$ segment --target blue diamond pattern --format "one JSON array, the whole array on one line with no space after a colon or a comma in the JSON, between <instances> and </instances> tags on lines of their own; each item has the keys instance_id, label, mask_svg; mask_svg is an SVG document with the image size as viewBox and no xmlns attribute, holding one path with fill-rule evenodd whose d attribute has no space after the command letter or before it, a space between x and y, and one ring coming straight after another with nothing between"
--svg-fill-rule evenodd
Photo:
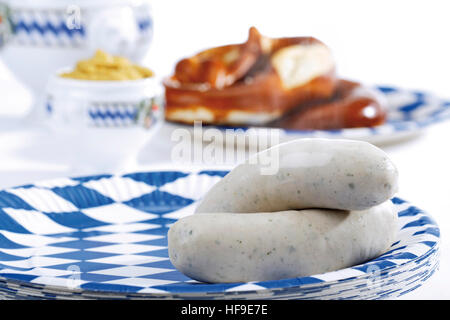
<instances>
[{"instance_id":1,"label":"blue diamond pattern","mask_svg":"<svg viewBox=\"0 0 450 320\"><path fill-rule=\"evenodd\" d=\"M75 248L83 250L107 245L108 243L103 242L99 241L93 241L81 239L77 240L75 240L66 242L58 243L53 244L52 246L62 247L69 248Z\"/></svg>"},{"instance_id":2,"label":"blue diamond pattern","mask_svg":"<svg viewBox=\"0 0 450 320\"><path fill-rule=\"evenodd\" d=\"M101 194L93 189L87 188L81 185L76 186L70 186L59 188L59 187L50 189L56 194L72 203L77 207L81 209L96 207L109 204L114 203L114 200Z\"/></svg>"},{"instance_id":3,"label":"blue diamond pattern","mask_svg":"<svg viewBox=\"0 0 450 320\"><path fill-rule=\"evenodd\" d=\"M43 213L51 219L61 225L66 226L72 228L76 228L80 229L96 227L106 225L106 223L93 219L87 216L80 211L75 212L55 213Z\"/></svg>"},{"instance_id":4,"label":"blue diamond pattern","mask_svg":"<svg viewBox=\"0 0 450 320\"><path fill-rule=\"evenodd\" d=\"M125 204L143 211L151 213L161 214L165 214L182 208L193 203L194 200L186 198L171 194L165 191L155 190L154 192L138 197L125 202L123 203Z\"/></svg>"},{"instance_id":5,"label":"blue diamond pattern","mask_svg":"<svg viewBox=\"0 0 450 320\"><path fill-rule=\"evenodd\" d=\"M112 264L100 263L96 262L92 262L84 260L82 260L78 262L77 261L76 265L80 270L82 273L80 274L88 273L101 270L120 267L122 265ZM67 263L65 264L55 265L51 267L56 270L71 270L69 269L75 265L72 263Z\"/></svg>"},{"instance_id":6,"label":"blue diamond pattern","mask_svg":"<svg viewBox=\"0 0 450 320\"><path fill-rule=\"evenodd\" d=\"M186 177L190 173L186 173L177 171L165 171L164 173L158 172L142 172L127 174L123 177L127 177L139 182L143 182L153 186L160 187L167 183L172 182L180 178Z\"/></svg>"},{"instance_id":7,"label":"blue diamond pattern","mask_svg":"<svg viewBox=\"0 0 450 320\"><path fill-rule=\"evenodd\" d=\"M24 201L19 197L13 194L9 193L5 191L0 191L0 208L10 208L19 209L34 210L34 208L30 206L27 202Z\"/></svg>"},{"instance_id":8,"label":"blue diamond pattern","mask_svg":"<svg viewBox=\"0 0 450 320\"><path fill-rule=\"evenodd\" d=\"M16 249L21 248L26 248L26 246L24 246L18 243L12 241L7 238L2 234L0 234L0 248Z\"/></svg>"},{"instance_id":9,"label":"blue diamond pattern","mask_svg":"<svg viewBox=\"0 0 450 320\"><path fill-rule=\"evenodd\" d=\"M1 209L0 210L0 214L1 230L12 231L10 232L21 233L31 233L23 227L16 221L13 219L6 213Z\"/></svg>"},{"instance_id":10,"label":"blue diamond pattern","mask_svg":"<svg viewBox=\"0 0 450 320\"><path fill-rule=\"evenodd\" d=\"M106 178L110 178L113 176L110 174L100 174L102 175L98 175L79 177L73 177L70 179L78 181L81 183L83 183L91 181L95 181L100 180Z\"/></svg>"}]
</instances>

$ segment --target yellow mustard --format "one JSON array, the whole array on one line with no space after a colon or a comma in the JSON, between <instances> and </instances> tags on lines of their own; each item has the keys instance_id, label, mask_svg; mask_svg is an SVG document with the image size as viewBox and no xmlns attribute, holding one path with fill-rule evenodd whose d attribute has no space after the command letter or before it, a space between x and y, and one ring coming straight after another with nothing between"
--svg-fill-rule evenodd
<instances>
[{"instance_id":1,"label":"yellow mustard","mask_svg":"<svg viewBox=\"0 0 450 320\"><path fill-rule=\"evenodd\" d=\"M151 77L154 75L152 71L148 69L132 63L131 61L123 57L111 55L101 50L97 50L93 58L82 60L78 62L75 69L70 72L59 75L64 78L68 78L86 80L109 81L134 80Z\"/></svg>"}]
</instances>

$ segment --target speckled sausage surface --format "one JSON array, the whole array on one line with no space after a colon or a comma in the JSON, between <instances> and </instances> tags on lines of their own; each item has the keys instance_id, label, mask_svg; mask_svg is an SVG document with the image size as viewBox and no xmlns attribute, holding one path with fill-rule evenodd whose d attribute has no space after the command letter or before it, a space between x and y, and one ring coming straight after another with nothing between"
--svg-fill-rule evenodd
<instances>
[{"instance_id":1,"label":"speckled sausage surface","mask_svg":"<svg viewBox=\"0 0 450 320\"><path fill-rule=\"evenodd\" d=\"M335 210L315 209L295 211L244 214L228 213L195 214L179 220L170 229L168 236L170 260L177 269L191 278L204 282L221 283L274 280L318 274L355 265L376 257L386 251L395 240L397 229L397 215L390 200L368 210L346 212Z\"/></svg>"},{"instance_id":2,"label":"speckled sausage surface","mask_svg":"<svg viewBox=\"0 0 450 320\"><path fill-rule=\"evenodd\" d=\"M382 203L392 197L397 191L398 172L395 166L384 151L367 142L347 140L321 139L301 139L281 144L257 154L246 162L236 167L220 181L210 189L196 209L196 213L216 213L269 212L308 208L324 208L346 210L363 210ZM261 174L269 165L268 159L272 160L271 165L277 165L278 169L275 174Z\"/></svg>"}]
</instances>

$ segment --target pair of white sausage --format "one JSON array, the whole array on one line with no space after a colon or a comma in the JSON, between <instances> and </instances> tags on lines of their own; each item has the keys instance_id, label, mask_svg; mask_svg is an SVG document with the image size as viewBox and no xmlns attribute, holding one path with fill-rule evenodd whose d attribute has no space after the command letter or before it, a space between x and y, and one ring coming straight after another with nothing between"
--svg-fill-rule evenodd
<instances>
[{"instance_id":1,"label":"pair of white sausage","mask_svg":"<svg viewBox=\"0 0 450 320\"><path fill-rule=\"evenodd\" d=\"M398 173L395 167L383 151L368 143L348 140L302 139L275 146L280 168L275 175L261 175L261 159L274 148L267 150L235 168L209 191L197 209L196 214L179 220L168 230L169 254L172 264L183 273L194 279L207 282L235 282L262 281L311 275L331 271L361 263L385 252L394 241L397 230L397 216L389 199L397 190Z\"/></svg>"}]
</instances>

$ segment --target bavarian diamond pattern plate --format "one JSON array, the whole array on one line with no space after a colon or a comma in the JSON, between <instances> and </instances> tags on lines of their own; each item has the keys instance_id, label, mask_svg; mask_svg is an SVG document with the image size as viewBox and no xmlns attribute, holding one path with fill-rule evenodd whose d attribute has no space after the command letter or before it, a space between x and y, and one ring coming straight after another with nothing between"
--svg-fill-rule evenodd
<instances>
[{"instance_id":1,"label":"bavarian diamond pattern plate","mask_svg":"<svg viewBox=\"0 0 450 320\"><path fill-rule=\"evenodd\" d=\"M431 125L450 118L450 102L439 98L432 94L427 92L384 86L373 87L385 97L387 105L387 120L385 124L371 128L350 128L331 130L292 130L276 129L280 134L280 142L301 138L340 138L362 140L374 143L381 143L397 139L408 137L419 132L423 129ZM235 128L226 126L218 128L240 135L245 134L249 128ZM266 134L268 128L251 128L262 134Z\"/></svg>"},{"instance_id":2,"label":"bavarian diamond pattern plate","mask_svg":"<svg viewBox=\"0 0 450 320\"><path fill-rule=\"evenodd\" d=\"M139 299L143 298L260 299L375 299L399 296L417 288L433 274L438 266L439 229L432 217L422 210L399 198L392 198L399 215L399 231L397 240L385 254L364 264L333 272L305 277L263 282L223 284L208 284L195 281L178 272L171 264L168 255L166 235L169 227L178 219L193 213L196 203L212 185L219 181L227 173L223 171L200 171L192 172L170 171L156 171L114 175L101 175L85 177L59 179L21 186L0 191L0 297L6 299Z\"/></svg>"}]
</instances>

